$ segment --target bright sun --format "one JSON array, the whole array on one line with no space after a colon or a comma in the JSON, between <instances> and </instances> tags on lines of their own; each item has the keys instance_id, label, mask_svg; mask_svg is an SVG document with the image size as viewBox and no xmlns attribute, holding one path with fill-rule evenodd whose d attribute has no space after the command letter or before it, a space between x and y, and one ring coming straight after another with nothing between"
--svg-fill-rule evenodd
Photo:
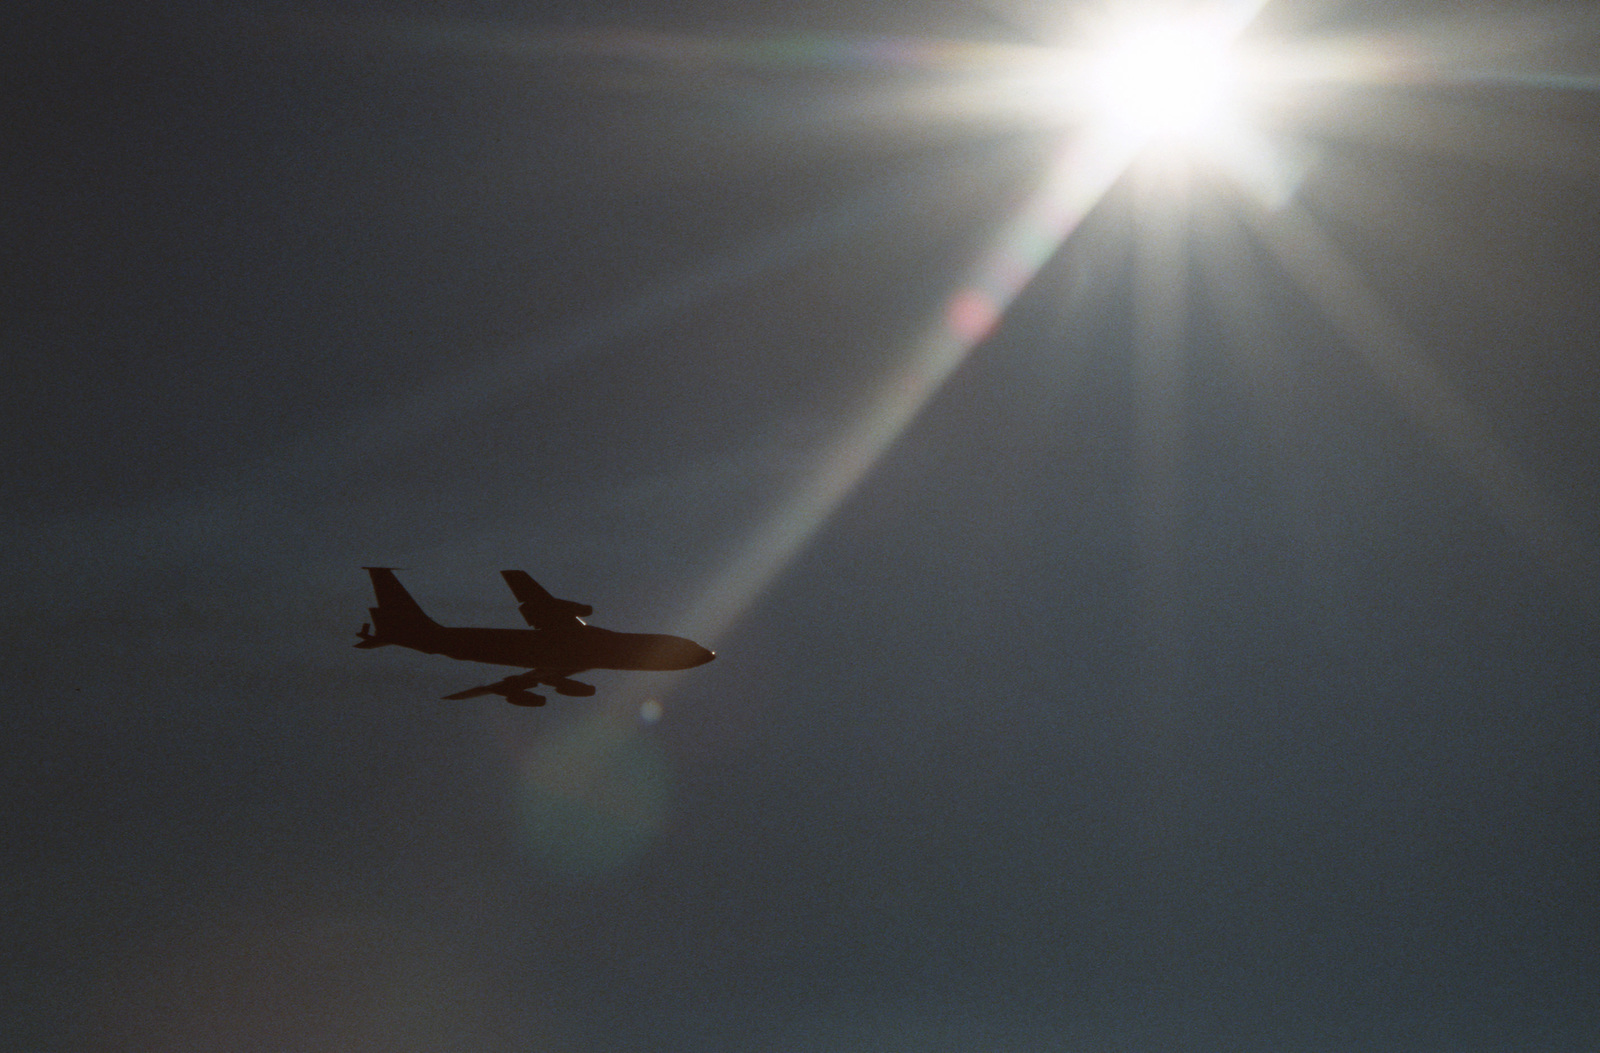
<instances>
[{"instance_id":1,"label":"bright sun","mask_svg":"<svg viewBox=\"0 0 1600 1053\"><path fill-rule=\"evenodd\" d=\"M1114 136L1142 146L1162 142L1197 142L1224 122L1234 97L1237 76L1231 52L1235 33L1211 20L1189 19L1129 26L1108 34L1090 58L1085 89L1092 118Z\"/></svg>"}]
</instances>

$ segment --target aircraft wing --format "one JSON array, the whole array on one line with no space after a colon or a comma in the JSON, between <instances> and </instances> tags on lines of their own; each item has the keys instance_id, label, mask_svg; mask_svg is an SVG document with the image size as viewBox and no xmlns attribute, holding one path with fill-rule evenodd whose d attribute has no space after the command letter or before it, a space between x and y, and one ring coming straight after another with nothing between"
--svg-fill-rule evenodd
<instances>
[{"instance_id":1,"label":"aircraft wing","mask_svg":"<svg viewBox=\"0 0 1600 1053\"><path fill-rule=\"evenodd\" d=\"M581 619L593 613L593 606L554 597L522 570L502 570L502 575L519 603L519 609L528 625L538 629L552 629L583 625Z\"/></svg>"},{"instance_id":2,"label":"aircraft wing","mask_svg":"<svg viewBox=\"0 0 1600 1053\"><path fill-rule=\"evenodd\" d=\"M545 701L545 697L529 690L543 684L551 685L561 695L584 697L595 695L594 686L570 679L569 675L573 670L534 669L528 672L513 675L491 684L478 686L444 696L444 700L463 700L490 695L502 696L513 705L526 706L542 706Z\"/></svg>"}]
</instances>

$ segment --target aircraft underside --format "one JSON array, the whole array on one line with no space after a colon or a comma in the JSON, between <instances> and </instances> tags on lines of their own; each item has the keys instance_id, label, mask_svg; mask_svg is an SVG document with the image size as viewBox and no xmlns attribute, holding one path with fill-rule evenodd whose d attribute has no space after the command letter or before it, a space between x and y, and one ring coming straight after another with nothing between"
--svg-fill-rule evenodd
<instances>
[{"instance_id":1,"label":"aircraft underside","mask_svg":"<svg viewBox=\"0 0 1600 1053\"><path fill-rule=\"evenodd\" d=\"M501 695L510 704L527 707L535 707L545 705L546 697L527 689L545 684L555 689L558 694L571 697L590 697L597 692L593 685L573 680L564 674L542 670L533 670L528 672L507 677L492 684L479 686L444 696L445 700L462 700L491 695Z\"/></svg>"}]
</instances>

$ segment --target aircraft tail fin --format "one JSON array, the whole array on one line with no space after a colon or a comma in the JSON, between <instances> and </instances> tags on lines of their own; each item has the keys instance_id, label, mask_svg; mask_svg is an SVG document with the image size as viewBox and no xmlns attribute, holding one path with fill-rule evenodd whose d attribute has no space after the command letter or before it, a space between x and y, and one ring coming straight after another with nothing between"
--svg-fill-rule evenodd
<instances>
[{"instance_id":1,"label":"aircraft tail fin","mask_svg":"<svg viewBox=\"0 0 1600 1053\"><path fill-rule=\"evenodd\" d=\"M438 624L425 613L398 580L391 568L367 567L378 604L370 609L373 629L372 633L363 632L358 647L373 647L402 640L419 632L439 628Z\"/></svg>"}]
</instances>

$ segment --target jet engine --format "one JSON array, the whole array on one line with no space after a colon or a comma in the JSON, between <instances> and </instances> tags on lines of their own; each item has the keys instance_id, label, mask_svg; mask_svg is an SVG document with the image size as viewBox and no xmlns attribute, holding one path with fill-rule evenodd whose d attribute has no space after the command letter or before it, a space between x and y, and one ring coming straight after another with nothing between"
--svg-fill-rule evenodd
<instances>
[{"instance_id":1,"label":"jet engine","mask_svg":"<svg viewBox=\"0 0 1600 1053\"><path fill-rule=\"evenodd\" d=\"M566 678L557 678L544 681L556 690L560 695L572 697L586 697L593 696L596 692L595 686Z\"/></svg>"}]
</instances>

